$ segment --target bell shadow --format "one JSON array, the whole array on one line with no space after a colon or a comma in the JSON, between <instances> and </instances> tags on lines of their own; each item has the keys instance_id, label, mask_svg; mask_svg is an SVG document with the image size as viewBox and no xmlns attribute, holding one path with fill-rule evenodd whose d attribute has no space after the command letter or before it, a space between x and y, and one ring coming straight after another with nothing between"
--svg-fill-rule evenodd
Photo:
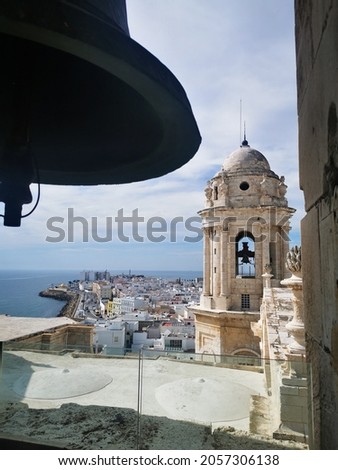
<instances>
[{"instance_id":1,"label":"bell shadow","mask_svg":"<svg viewBox=\"0 0 338 470\"><path fill-rule=\"evenodd\" d=\"M15 403L22 402L25 396L25 391L28 386L32 376L39 369L43 370L50 369L54 369L55 367L51 365L38 362L31 361L17 354L13 351L4 350L2 356L2 367L0 381L0 405L1 407L6 403L10 402ZM15 391L15 383L20 380L21 389L20 394Z\"/></svg>"}]
</instances>

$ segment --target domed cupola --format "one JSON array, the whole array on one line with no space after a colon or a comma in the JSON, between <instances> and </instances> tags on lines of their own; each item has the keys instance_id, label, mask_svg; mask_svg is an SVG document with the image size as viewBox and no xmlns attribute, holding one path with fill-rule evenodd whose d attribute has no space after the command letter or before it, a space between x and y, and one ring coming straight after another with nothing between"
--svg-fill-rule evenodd
<instances>
[{"instance_id":1,"label":"domed cupola","mask_svg":"<svg viewBox=\"0 0 338 470\"><path fill-rule=\"evenodd\" d=\"M228 175L237 174L235 175L246 174L266 174L273 177L278 177L270 168L268 161L263 154L249 145L247 140L245 139L239 149L238 149L233 152L226 158L222 168Z\"/></svg>"},{"instance_id":2,"label":"domed cupola","mask_svg":"<svg viewBox=\"0 0 338 470\"><path fill-rule=\"evenodd\" d=\"M206 207L231 207L235 208L246 207L273 206L287 206L287 200L285 196L287 189L283 175L279 178L277 174L272 171L268 161L263 154L249 145L245 137L241 146L227 157L219 172L209 181L205 189L206 203Z\"/></svg>"}]
</instances>

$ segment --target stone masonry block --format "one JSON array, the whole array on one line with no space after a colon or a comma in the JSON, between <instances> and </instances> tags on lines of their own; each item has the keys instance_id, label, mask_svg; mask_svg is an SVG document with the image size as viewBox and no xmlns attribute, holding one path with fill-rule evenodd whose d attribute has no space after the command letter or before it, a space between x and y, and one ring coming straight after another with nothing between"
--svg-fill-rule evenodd
<instances>
[{"instance_id":1,"label":"stone masonry block","mask_svg":"<svg viewBox=\"0 0 338 470\"><path fill-rule=\"evenodd\" d=\"M307 410L302 407L287 405L282 405L281 408L281 418L282 422L286 422L305 423L307 422Z\"/></svg>"},{"instance_id":2,"label":"stone masonry block","mask_svg":"<svg viewBox=\"0 0 338 470\"><path fill-rule=\"evenodd\" d=\"M307 398L299 395L290 395L282 394L281 397L281 403L284 405L288 405L292 406L303 407L307 408Z\"/></svg>"},{"instance_id":3,"label":"stone masonry block","mask_svg":"<svg viewBox=\"0 0 338 470\"><path fill-rule=\"evenodd\" d=\"M301 387L307 388L307 379L303 378L293 377L283 377L282 380L283 385L300 388Z\"/></svg>"},{"instance_id":4,"label":"stone masonry block","mask_svg":"<svg viewBox=\"0 0 338 470\"><path fill-rule=\"evenodd\" d=\"M299 388L295 386L294 387L290 386L282 386L281 385L280 390L281 395L289 395L298 396L299 394Z\"/></svg>"},{"instance_id":5,"label":"stone masonry block","mask_svg":"<svg viewBox=\"0 0 338 470\"><path fill-rule=\"evenodd\" d=\"M300 388L299 391L299 395L304 397L308 397L308 392L309 394L308 388Z\"/></svg>"},{"instance_id":6,"label":"stone masonry block","mask_svg":"<svg viewBox=\"0 0 338 470\"><path fill-rule=\"evenodd\" d=\"M319 213L318 208L314 207L303 219L301 224L302 244L302 252L311 253L311 256L302 256L302 263L303 287L304 309L304 323L307 336L314 338L319 344L322 331L322 319L320 314L321 310L321 281L318 269L321 264L320 246L318 226L319 224ZM307 358L312 362L311 357Z\"/></svg>"}]
</instances>

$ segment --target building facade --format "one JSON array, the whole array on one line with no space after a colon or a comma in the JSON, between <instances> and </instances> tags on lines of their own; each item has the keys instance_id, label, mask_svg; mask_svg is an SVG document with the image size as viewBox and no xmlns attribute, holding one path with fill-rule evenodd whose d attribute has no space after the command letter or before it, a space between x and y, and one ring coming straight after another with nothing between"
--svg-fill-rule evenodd
<instances>
[{"instance_id":1,"label":"building facade","mask_svg":"<svg viewBox=\"0 0 338 470\"><path fill-rule=\"evenodd\" d=\"M98 299L111 299L112 295L112 286L110 282L104 281L99 281L97 282L93 282L92 285L92 291L97 295Z\"/></svg>"},{"instance_id":2,"label":"building facade","mask_svg":"<svg viewBox=\"0 0 338 470\"><path fill-rule=\"evenodd\" d=\"M126 314L130 314L137 310L143 310L147 309L148 304L146 300L142 297L115 297L113 300L113 314L119 315Z\"/></svg>"}]
</instances>

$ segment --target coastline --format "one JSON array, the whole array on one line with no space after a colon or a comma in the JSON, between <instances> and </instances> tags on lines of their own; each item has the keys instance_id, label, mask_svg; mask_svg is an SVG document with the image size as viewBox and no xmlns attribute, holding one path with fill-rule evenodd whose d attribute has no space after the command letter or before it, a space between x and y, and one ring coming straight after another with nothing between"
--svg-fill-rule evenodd
<instances>
[{"instance_id":1,"label":"coastline","mask_svg":"<svg viewBox=\"0 0 338 470\"><path fill-rule=\"evenodd\" d=\"M83 270L51 269L36 270L22 269L0 269L0 313L11 315L11 316L51 318L57 317L64 305L64 302L59 303L55 302L53 297L40 297L38 292L47 290L48 287L54 287L63 284L67 287L69 282L73 282L83 278ZM164 279L173 280L178 278L185 279L194 279L202 276L201 271L157 271L139 270L136 274L142 274L146 277L154 277ZM111 276L119 275L123 276L122 270L110 270ZM128 275L128 270L125 270L125 275Z\"/></svg>"},{"instance_id":2,"label":"coastline","mask_svg":"<svg viewBox=\"0 0 338 470\"><path fill-rule=\"evenodd\" d=\"M40 297L52 298L59 301L65 301L66 303L61 309L57 316L58 317L65 317L74 318L74 314L75 314L78 303L79 297L80 297L78 293L74 292L64 291L49 288L38 293Z\"/></svg>"}]
</instances>

